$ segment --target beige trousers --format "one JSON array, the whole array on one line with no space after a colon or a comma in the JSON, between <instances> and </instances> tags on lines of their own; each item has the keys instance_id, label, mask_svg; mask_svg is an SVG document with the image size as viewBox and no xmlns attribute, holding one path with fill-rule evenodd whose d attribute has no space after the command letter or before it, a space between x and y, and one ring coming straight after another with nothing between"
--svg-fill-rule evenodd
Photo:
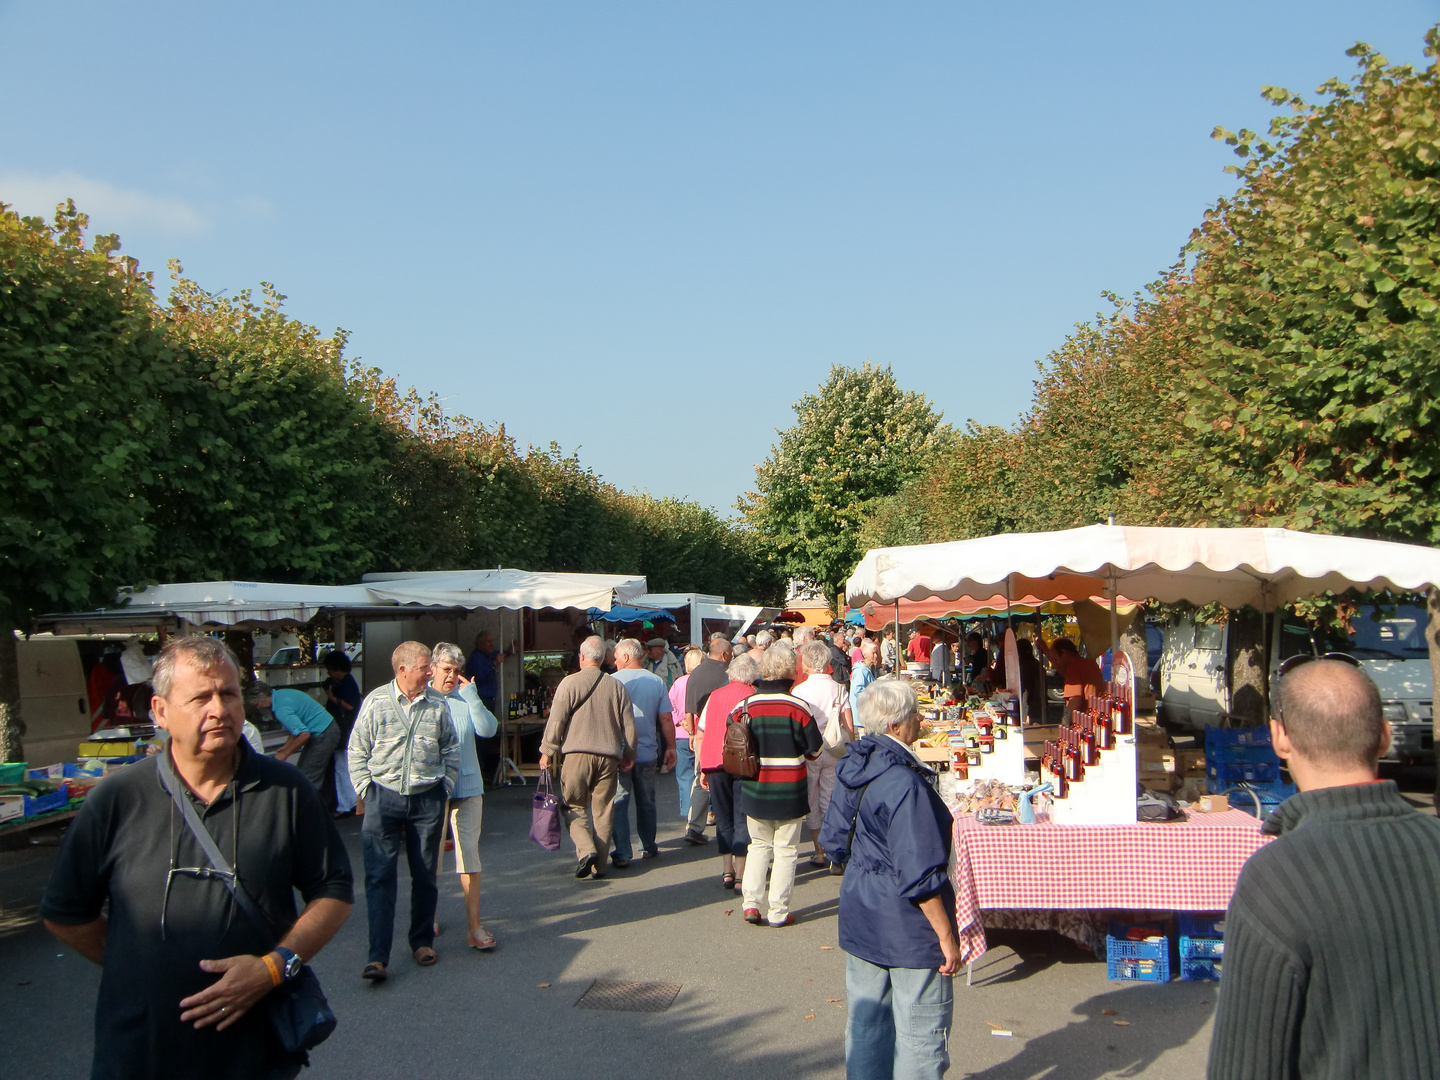
<instances>
[{"instance_id":1,"label":"beige trousers","mask_svg":"<svg viewBox=\"0 0 1440 1080\"><path fill-rule=\"evenodd\" d=\"M618 782L619 762L615 758L585 753L564 754L561 769L561 795L564 805L564 815L579 860L591 854L596 855L596 867L602 872L607 865L613 829L613 802Z\"/></svg>"}]
</instances>

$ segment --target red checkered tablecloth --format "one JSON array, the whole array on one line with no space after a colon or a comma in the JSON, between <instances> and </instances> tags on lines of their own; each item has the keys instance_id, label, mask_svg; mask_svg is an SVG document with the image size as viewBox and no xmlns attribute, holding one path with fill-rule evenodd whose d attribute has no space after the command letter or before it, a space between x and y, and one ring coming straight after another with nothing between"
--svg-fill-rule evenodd
<instances>
[{"instance_id":1,"label":"red checkered tablecloth","mask_svg":"<svg viewBox=\"0 0 1440 1080\"><path fill-rule=\"evenodd\" d=\"M972 815L957 815L954 822L957 913L962 958L968 962L983 954L987 948L981 914L984 909L1130 909L1220 911L1227 907L1244 861L1267 841L1256 818L1240 810L1192 815L1182 822L1123 825L1054 825L1043 821L1034 825L988 826L977 824Z\"/></svg>"}]
</instances>

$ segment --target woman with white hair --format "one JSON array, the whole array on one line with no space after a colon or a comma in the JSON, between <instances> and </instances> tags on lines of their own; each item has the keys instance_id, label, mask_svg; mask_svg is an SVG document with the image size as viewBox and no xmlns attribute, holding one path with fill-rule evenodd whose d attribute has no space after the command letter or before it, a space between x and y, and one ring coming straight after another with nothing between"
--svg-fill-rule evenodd
<instances>
[{"instance_id":1,"label":"woman with white hair","mask_svg":"<svg viewBox=\"0 0 1440 1080\"><path fill-rule=\"evenodd\" d=\"M791 925L796 921L789 909L799 852L801 829L809 809L807 762L822 753L822 735L808 704L790 693L797 662L793 651L787 646L775 643L760 660L756 694L745 702L759 766L756 777L741 780L741 801L751 845L743 876L743 918L753 925L761 925L760 900L766 892L766 876L769 871L768 908L764 918L772 928Z\"/></svg>"},{"instance_id":2,"label":"woman with white hair","mask_svg":"<svg viewBox=\"0 0 1440 1080\"><path fill-rule=\"evenodd\" d=\"M839 725L845 732L845 741L839 744L839 755L826 752L807 762L807 776L809 809L806 819L814 850L810 863L817 869L826 869L829 865L819 840L821 826L833 792L838 756L843 756L844 744L855 739L847 688L831 678L831 653L823 642L811 641L800 648L800 661L805 678L793 687L792 694L807 703L824 737L828 734L833 738L831 725Z\"/></svg>"},{"instance_id":3,"label":"woman with white hair","mask_svg":"<svg viewBox=\"0 0 1440 1080\"><path fill-rule=\"evenodd\" d=\"M459 743L460 769L447 808L447 825L454 844L455 870L460 879L465 902L468 926L467 943L473 948L484 951L494 948L497 940L481 925L479 915L481 866L479 848L481 829L484 787L476 740L494 736L498 729L498 720L483 704L472 680L464 677L465 655L458 645L442 641L433 648L431 687L444 696ZM444 856L436 862L437 876Z\"/></svg>"},{"instance_id":4,"label":"woman with white hair","mask_svg":"<svg viewBox=\"0 0 1440 1080\"><path fill-rule=\"evenodd\" d=\"M948 877L953 818L933 787L935 776L909 749L920 732L916 692L907 681L888 676L876 681L861 694L859 721L868 733L850 747L837 769L837 787L822 829L821 843L831 860L846 866L839 899L839 943L847 954L846 1075L853 1080L940 1078L949 1066L948 1038L953 1012L951 978L961 963L954 918L956 898Z\"/></svg>"}]
</instances>

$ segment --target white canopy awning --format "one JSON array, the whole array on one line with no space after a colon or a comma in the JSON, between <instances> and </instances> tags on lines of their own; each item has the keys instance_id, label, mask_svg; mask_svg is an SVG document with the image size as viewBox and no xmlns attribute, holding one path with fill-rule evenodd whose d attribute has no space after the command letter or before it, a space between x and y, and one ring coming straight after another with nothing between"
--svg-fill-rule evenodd
<instances>
[{"instance_id":1,"label":"white canopy awning","mask_svg":"<svg viewBox=\"0 0 1440 1080\"><path fill-rule=\"evenodd\" d=\"M196 627L245 627L308 622L325 611L382 614L396 610L395 602L378 598L361 585L329 586L227 580L223 581L160 584L137 590L121 589L118 598L120 606L96 611L48 615L37 621L41 628L63 633L121 630L142 631L163 624L187 623Z\"/></svg>"},{"instance_id":2,"label":"white canopy awning","mask_svg":"<svg viewBox=\"0 0 1440 1080\"><path fill-rule=\"evenodd\" d=\"M421 574L387 573L366 574L363 586L377 598L401 604L477 609L609 609L615 603L637 605L637 598L646 592L646 579L642 576L530 572L513 569L447 571Z\"/></svg>"},{"instance_id":3,"label":"white canopy awning","mask_svg":"<svg viewBox=\"0 0 1440 1080\"><path fill-rule=\"evenodd\" d=\"M1265 611L1301 598L1348 589L1418 591L1440 584L1440 550L1422 546L1273 529L1095 526L1054 532L1002 535L940 544L874 549L866 553L847 583L847 600L852 607L905 600L988 598L996 595L1082 598L1116 594L1136 600L1203 604L1217 602L1232 609L1248 605Z\"/></svg>"}]
</instances>

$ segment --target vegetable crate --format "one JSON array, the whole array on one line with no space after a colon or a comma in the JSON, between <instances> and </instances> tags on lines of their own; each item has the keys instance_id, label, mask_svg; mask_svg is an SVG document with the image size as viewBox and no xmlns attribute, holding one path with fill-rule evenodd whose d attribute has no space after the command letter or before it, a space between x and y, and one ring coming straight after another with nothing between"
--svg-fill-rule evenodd
<instances>
[{"instance_id":1,"label":"vegetable crate","mask_svg":"<svg viewBox=\"0 0 1440 1080\"><path fill-rule=\"evenodd\" d=\"M1114 981L1168 982L1171 976L1170 957L1170 940L1164 923L1143 923L1133 924L1111 921L1106 943L1107 977ZM1134 940L1132 933L1141 931L1154 940Z\"/></svg>"},{"instance_id":2,"label":"vegetable crate","mask_svg":"<svg viewBox=\"0 0 1440 1080\"><path fill-rule=\"evenodd\" d=\"M21 782L26 776L27 764L22 762L0 764L0 784L11 784Z\"/></svg>"}]
</instances>

